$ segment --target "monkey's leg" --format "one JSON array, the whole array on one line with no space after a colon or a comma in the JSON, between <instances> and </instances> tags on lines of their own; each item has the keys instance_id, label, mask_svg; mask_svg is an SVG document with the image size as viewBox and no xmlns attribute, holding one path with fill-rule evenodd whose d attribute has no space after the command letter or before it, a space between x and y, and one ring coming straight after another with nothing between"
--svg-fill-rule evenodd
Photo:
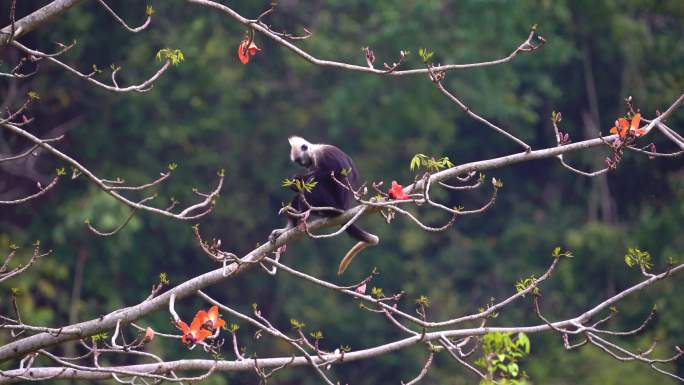
<instances>
[{"instance_id":1,"label":"monkey's leg","mask_svg":"<svg viewBox=\"0 0 684 385\"><path fill-rule=\"evenodd\" d=\"M379 238L375 235L365 231L353 223L346 231L352 237L361 240L351 248L342 259L338 268L338 275L343 273L349 265L354 257L364 249L369 246L377 245L379 242Z\"/></svg>"},{"instance_id":2,"label":"monkey's leg","mask_svg":"<svg viewBox=\"0 0 684 385\"><path fill-rule=\"evenodd\" d=\"M298 222L298 218L286 215L288 220L286 227L278 229L274 229L271 233L268 238L270 243L274 244L280 236L285 232L297 226ZM290 205L295 211L300 211L303 206L303 202L301 201L301 197L298 195L293 198Z\"/></svg>"},{"instance_id":3,"label":"monkey's leg","mask_svg":"<svg viewBox=\"0 0 684 385\"><path fill-rule=\"evenodd\" d=\"M281 235L287 231L295 227L295 224L291 221L289 219L286 227L272 230L272 231L269 236L268 239L271 244L275 244L277 240L280 236Z\"/></svg>"}]
</instances>

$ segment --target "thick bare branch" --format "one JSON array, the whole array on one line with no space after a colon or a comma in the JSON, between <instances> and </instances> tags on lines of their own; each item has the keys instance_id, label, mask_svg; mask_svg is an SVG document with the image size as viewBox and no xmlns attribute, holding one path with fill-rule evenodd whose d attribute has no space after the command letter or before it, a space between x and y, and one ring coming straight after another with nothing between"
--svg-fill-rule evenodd
<instances>
[{"instance_id":1,"label":"thick bare branch","mask_svg":"<svg viewBox=\"0 0 684 385\"><path fill-rule=\"evenodd\" d=\"M0 47L7 45L10 41L10 37L19 38L28 33L43 25L81 1L82 0L54 0L43 7L20 19L14 23L14 33L11 35L12 25L8 25L0 30Z\"/></svg>"}]
</instances>

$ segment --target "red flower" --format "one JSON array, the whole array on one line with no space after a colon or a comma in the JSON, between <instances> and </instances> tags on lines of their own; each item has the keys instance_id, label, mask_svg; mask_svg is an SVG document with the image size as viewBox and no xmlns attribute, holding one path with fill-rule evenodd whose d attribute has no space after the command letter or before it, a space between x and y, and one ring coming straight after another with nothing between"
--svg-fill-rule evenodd
<instances>
[{"instance_id":1,"label":"red flower","mask_svg":"<svg viewBox=\"0 0 684 385\"><path fill-rule=\"evenodd\" d=\"M213 334L209 331L202 328L203 324L200 317L196 316L193 320L190 326L182 320L177 321L177 325L181 330L183 334L181 341L185 344L196 344L202 342L206 338Z\"/></svg>"},{"instance_id":2,"label":"red flower","mask_svg":"<svg viewBox=\"0 0 684 385\"><path fill-rule=\"evenodd\" d=\"M642 128L639 128L641 116L639 112L632 117L631 122L629 122L624 118L620 118L615 122L615 126L610 129L610 134L618 134L621 139L625 139L630 133L636 137L643 136L646 132L646 130Z\"/></svg>"},{"instance_id":3,"label":"red flower","mask_svg":"<svg viewBox=\"0 0 684 385\"><path fill-rule=\"evenodd\" d=\"M635 114L631 121L631 130L637 138L638 137L644 135L646 132L646 130L642 128L639 128L640 121L641 117L640 113L636 113L638 114Z\"/></svg>"},{"instance_id":4,"label":"red flower","mask_svg":"<svg viewBox=\"0 0 684 385\"><path fill-rule=\"evenodd\" d=\"M391 198L395 200L411 200L410 196L406 195L403 190L403 186L399 184L395 181L392 181L392 183L391 187L388 192L388 193L390 197Z\"/></svg>"},{"instance_id":5,"label":"red flower","mask_svg":"<svg viewBox=\"0 0 684 385\"><path fill-rule=\"evenodd\" d=\"M219 329L225 325L225 321L220 318L220 314L218 312L218 307L219 306L215 305L210 308L208 312L201 311L197 314L203 313L204 319L202 323L204 328L205 327L211 331Z\"/></svg>"},{"instance_id":6,"label":"red flower","mask_svg":"<svg viewBox=\"0 0 684 385\"><path fill-rule=\"evenodd\" d=\"M238 57L243 64L247 64L252 56L256 55L256 53L261 51L254 42L248 39L244 39L240 44L237 51Z\"/></svg>"},{"instance_id":7,"label":"red flower","mask_svg":"<svg viewBox=\"0 0 684 385\"><path fill-rule=\"evenodd\" d=\"M610 129L610 133L613 134L618 134L620 138L624 139L625 138L627 134L629 129L629 125L626 119L624 118L619 118L619 119L615 121L615 126Z\"/></svg>"}]
</instances>

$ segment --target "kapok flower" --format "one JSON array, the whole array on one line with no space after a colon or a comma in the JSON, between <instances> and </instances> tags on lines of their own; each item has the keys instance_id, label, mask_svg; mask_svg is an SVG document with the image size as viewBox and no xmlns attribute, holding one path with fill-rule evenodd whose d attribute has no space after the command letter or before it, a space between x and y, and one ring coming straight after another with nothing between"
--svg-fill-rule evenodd
<instances>
[{"instance_id":1,"label":"kapok flower","mask_svg":"<svg viewBox=\"0 0 684 385\"><path fill-rule=\"evenodd\" d=\"M207 328L211 331L222 328L225 324L224 320L220 318L220 314L218 312L218 306L214 305L206 312L201 312L205 314L205 318L203 322L203 327Z\"/></svg>"},{"instance_id":2,"label":"kapok flower","mask_svg":"<svg viewBox=\"0 0 684 385\"><path fill-rule=\"evenodd\" d=\"M620 118L615 121L615 126L610 129L610 133L613 134L618 134L620 138L624 139L625 138L627 134L629 129L629 125L626 119L624 118Z\"/></svg>"},{"instance_id":3,"label":"kapok flower","mask_svg":"<svg viewBox=\"0 0 684 385\"><path fill-rule=\"evenodd\" d=\"M638 114L635 114L631 121L631 130L635 133L633 134L637 137L644 135L647 131L643 128L639 128L640 121L641 117L640 113L636 113Z\"/></svg>"},{"instance_id":4,"label":"kapok flower","mask_svg":"<svg viewBox=\"0 0 684 385\"><path fill-rule=\"evenodd\" d=\"M213 334L209 331L202 328L203 324L201 317L196 316L193 320L190 326L182 320L177 321L177 325L181 330L183 334L181 341L185 344L196 344L201 342L208 337Z\"/></svg>"},{"instance_id":5,"label":"kapok flower","mask_svg":"<svg viewBox=\"0 0 684 385\"><path fill-rule=\"evenodd\" d=\"M390 197L391 198L395 200L411 200L410 196L406 195L403 190L403 186L399 184L395 181L392 181L391 187L388 192L388 193Z\"/></svg>"},{"instance_id":6,"label":"kapok flower","mask_svg":"<svg viewBox=\"0 0 684 385\"><path fill-rule=\"evenodd\" d=\"M631 122L629 122L624 118L620 118L615 121L615 126L610 129L610 134L618 134L621 139L625 139L630 132L633 136L638 137L643 135L647 132L644 128L639 128L641 116L639 112L632 117Z\"/></svg>"},{"instance_id":7,"label":"kapok flower","mask_svg":"<svg viewBox=\"0 0 684 385\"><path fill-rule=\"evenodd\" d=\"M247 64L252 56L257 55L255 54L261 51L261 50L254 42L249 39L244 39L246 40L242 40L238 47L237 53L239 59L243 64Z\"/></svg>"}]
</instances>

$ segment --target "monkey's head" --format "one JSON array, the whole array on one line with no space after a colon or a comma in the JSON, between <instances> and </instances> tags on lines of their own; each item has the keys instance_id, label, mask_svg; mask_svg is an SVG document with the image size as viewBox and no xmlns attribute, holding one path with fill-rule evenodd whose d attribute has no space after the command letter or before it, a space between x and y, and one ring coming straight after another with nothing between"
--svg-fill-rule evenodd
<instances>
[{"instance_id":1,"label":"monkey's head","mask_svg":"<svg viewBox=\"0 0 684 385\"><path fill-rule=\"evenodd\" d=\"M306 168L310 168L314 167L316 163L315 152L318 146L317 144L313 144L301 137L295 136L288 137L288 139L291 146L290 159L301 166Z\"/></svg>"}]
</instances>

